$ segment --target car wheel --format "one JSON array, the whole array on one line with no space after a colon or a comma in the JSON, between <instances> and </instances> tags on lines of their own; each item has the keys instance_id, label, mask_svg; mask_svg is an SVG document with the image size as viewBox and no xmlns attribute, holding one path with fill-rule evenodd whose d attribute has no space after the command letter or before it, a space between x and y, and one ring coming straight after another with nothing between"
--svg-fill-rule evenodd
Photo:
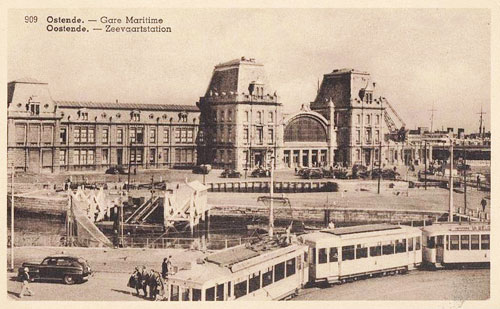
<instances>
[{"instance_id":1,"label":"car wheel","mask_svg":"<svg viewBox=\"0 0 500 309\"><path fill-rule=\"evenodd\" d=\"M64 278L64 283L68 285L71 285L75 283L75 278L74 280L73 276L69 275L65 275Z\"/></svg>"}]
</instances>

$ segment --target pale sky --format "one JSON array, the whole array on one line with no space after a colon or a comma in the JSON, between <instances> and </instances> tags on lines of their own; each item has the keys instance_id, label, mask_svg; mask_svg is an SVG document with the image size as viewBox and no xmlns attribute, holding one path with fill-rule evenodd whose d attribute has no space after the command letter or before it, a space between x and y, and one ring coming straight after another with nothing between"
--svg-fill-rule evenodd
<instances>
[{"instance_id":1,"label":"pale sky","mask_svg":"<svg viewBox=\"0 0 500 309\"><path fill-rule=\"evenodd\" d=\"M480 109L486 112L486 129L490 128L490 15L489 10L471 9L238 9L76 10L47 10L9 11L8 28L8 81L28 76L47 82L54 100L79 100L105 102L118 100L124 102L179 104L194 104L206 91L214 65L243 56L255 58L264 64L272 89L277 91L287 113L297 111L301 105L314 100L318 81L324 74L340 68L353 68L370 72L379 89L411 128L430 125L430 110L434 103L434 128L449 127L464 127L467 133L478 130ZM173 32L168 34L150 33L131 34L94 32L84 33L52 33L45 30L47 15L66 17L76 16L86 20L102 17L148 16L164 19ZM38 15L38 24L25 24L24 15Z\"/></svg>"}]
</instances>

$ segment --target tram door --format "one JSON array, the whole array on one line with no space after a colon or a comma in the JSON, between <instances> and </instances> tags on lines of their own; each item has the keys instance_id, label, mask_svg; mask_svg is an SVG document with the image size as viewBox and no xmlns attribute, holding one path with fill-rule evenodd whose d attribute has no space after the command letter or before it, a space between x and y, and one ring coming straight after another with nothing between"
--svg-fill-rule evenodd
<instances>
[{"instance_id":1,"label":"tram door","mask_svg":"<svg viewBox=\"0 0 500 309\"><path fill-rule=\"evenodd\" d=\"M438 235L436 241L436 263L441 263L443 262L444 246L444 236L442 235Z\"/></svg>"}]
</instances>

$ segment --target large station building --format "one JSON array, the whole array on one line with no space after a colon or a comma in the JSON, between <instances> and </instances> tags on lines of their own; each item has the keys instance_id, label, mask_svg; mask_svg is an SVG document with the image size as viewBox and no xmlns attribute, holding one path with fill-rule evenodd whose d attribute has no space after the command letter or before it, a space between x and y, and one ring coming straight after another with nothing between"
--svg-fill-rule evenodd
<instances>
[{"instance_id":1,"label":"large station building","mask_svg":"<svg viewBox=\"0 0 500 309\"><path fill-rule=\"evenodd\" d=\"M195 105L111 103L64 101L53 100L49 91L48 84L31 79L22 79L8 83L8 164L19 170L37 172L50 172L105 169L111 166L132 164L136 168L170 168L206 163L216 167L243 170L273 164L278 168L290 168L306 166L330 166L334 164L349 166L360 164L367 166L378 163L393 165L408 164L423 157L423 151L401 141L400 128L405 125L387 100L378 93L369 73L348 69L336 70L325 75L313 102L304 105L295 113L285 115L278 92L269 84L263 64L252 58L241 58L216 65L206 91ZM432 151L429 147L426 154L430 160Z\"/></svg>"}]
</instances>

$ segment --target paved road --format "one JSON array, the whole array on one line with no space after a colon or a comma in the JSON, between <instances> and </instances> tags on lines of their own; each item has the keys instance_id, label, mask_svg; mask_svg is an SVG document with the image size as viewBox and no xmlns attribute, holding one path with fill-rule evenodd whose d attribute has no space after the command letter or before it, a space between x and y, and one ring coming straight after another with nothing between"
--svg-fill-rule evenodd
<instances>
[{"instance_id":1,"label":"paved road","mask_svg":"<svg viewBox=\"0 0 500 309\"><path fill-rule=\"evenodd\" d=\"M315 287L302 290L296 300L483 300L489 298L490 269L480 269L478 270L450 270L428 271L414 271L404 275L398 275L390 277L374 278L342 285L329 287L323 289ZM27 301L38 300L113 301L144 301L144 297L137 297L126 285L129 275L125 273L114 273L98 272L87 282L70 286L60 283L36 282L31 284L31 288L34 292L35 296L22 298ZM21 284L15 280L15 274L8 273L7 290L10 299L18 300L17 294L20 290Z\"/></svg>"},{"instance_id":2,"label":"paved road","mask_svg":"<svg viewBox=\"0 0 500 309\"><path fill-rule=\"evenodd\" d=\"M387 277L374 278L341 285L336 285L326 288L311 288L300 291L300 295L293 300L484 300L489 298L490 294L490 269L468 269L466 270L412 271L407 274Z\"/></svg>"}]
</instances>

